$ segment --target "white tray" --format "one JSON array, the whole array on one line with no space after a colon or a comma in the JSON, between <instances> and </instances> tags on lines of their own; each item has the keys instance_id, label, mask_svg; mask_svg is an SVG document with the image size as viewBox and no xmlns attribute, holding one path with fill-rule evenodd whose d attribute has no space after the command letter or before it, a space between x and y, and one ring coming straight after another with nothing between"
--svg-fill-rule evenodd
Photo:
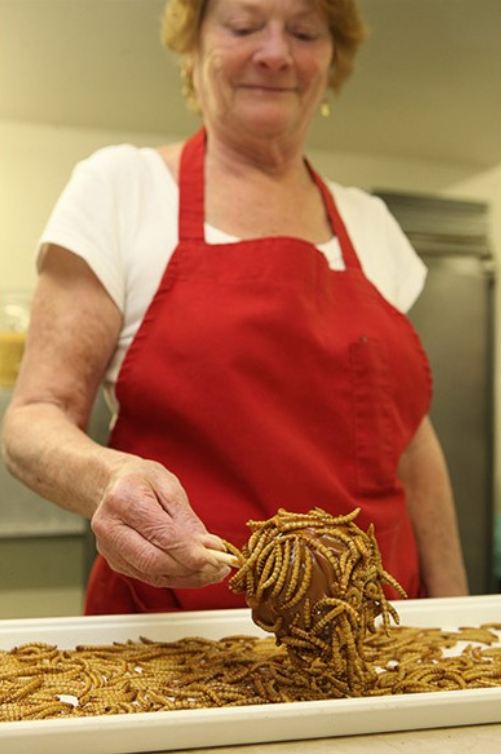
<instances>
[{"instance_id":1,"label":"white tray","mask_svg":"<svg viewBox=\"0 0 501 754\"><path fill-rule=\"evenodd\" d=\"M159 712L12 722L0 722L0 752L7 754L104 754L126 754L287 740L295 740L414 729L462 726L476 724L501 723L501 687L312 702L285 703L231 708ZM146 636L154 640L169 641L196 635L214 639L227 635L242 633L264 635L251 621L248 609L170 614L15 620L0 621L0 648L8 649L20 644L35 641L53 643L67 649L81 643L109 643ZM417 600L397 603L402 625L452 628L489 622L501 622L501 594L477 597Z\"/></svg>"}]
</instances>

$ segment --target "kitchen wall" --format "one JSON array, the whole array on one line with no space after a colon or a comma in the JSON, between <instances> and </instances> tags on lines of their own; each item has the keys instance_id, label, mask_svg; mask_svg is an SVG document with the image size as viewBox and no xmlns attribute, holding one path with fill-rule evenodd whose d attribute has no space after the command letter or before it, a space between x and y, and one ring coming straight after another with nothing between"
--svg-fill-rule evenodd
<instances>
[{"instance_id":1,"label":"kitchen wall","mask_svg":"<svg viewBox=\"0 0 501 754\"><path fill-rule=\"evenodd\" d=\"M74 163L99 147L111 143L129 142L138 145L155 145L159 139L158 134L60 128L0 120L0 291L16 288L32 290L35 284L34 253L38 237L53 204L68 177ZM85 570L83 537L39 537L0 540L0 618L46 615L77 614L81 608L83 575ZM492 226L493 247L499 257L501 253L501 164L489 171L479 172L465 166L398 159L372 155L311 151L311 157L320 172L342 183L372 188L441 193L466 199L481 199L490 202L493 209ZM166 142L184 135L165 136ZM501 499L501 488L496 498Z\"/></svg>"}]
</instances>

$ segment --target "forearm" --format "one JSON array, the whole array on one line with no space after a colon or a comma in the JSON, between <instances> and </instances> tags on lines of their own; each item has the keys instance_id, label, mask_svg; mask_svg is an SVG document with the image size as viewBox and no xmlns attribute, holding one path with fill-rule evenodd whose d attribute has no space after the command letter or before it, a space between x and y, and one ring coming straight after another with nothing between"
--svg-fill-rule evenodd
<instances>
[{"instance_id":1,"label":"forearm","mask_svg":"<svg viewBox=\"0 0 501 754\"><path fill-rule=\"evenodd\" d=\"M444 490L409 490L407 494L408 507L413 524L427 597L463 595L468 594L468 588L454 507L452 499Z\"/></svg>"},{"instance_id":2,"label":"forearm","mask_svg":"<svg viewBox=\"0 0 501 754\"><path fill-rule=\"evenodd\" d=\"M18 479L40 495L64 508L89 518L93 515L114 472L130 458L127 454L100 446L69 420L59 406L48 403L34 403L14 407L8 410L4 421L2 441L2 451L7 468Z\"/></svg>"},{"instance_id":3,"label":"forearm","mask_svg":"<svg viewBox=\"0 0 501 754\"><path fill-rule=\"evenodd\" d=\"M446 465L440 446L429 422L418 430L419 435L401 461L400 476L405 489L408 509L415 533L420 560L422 575L427 595L431 597L463 595L468 594L468 588L461 547L452 490Z\"/></svg>"}]
</instances>

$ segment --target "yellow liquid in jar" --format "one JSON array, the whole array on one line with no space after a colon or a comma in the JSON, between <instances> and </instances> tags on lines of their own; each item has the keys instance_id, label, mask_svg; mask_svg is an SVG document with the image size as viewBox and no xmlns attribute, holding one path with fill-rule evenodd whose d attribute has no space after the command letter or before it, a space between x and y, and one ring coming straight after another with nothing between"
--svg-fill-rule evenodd
<instances>
[{"instance_id":1,"label":"yellow liquid in jar","mask_svg":"<svg viewBox=\"0 0 501 754\"><path fill-rule=\"evenodd\" d=\"M25 332L5 331L0 330L0 387L12 387L16 381L22 356L23 354L26 337Z\"/></svg>"}]
</instances>

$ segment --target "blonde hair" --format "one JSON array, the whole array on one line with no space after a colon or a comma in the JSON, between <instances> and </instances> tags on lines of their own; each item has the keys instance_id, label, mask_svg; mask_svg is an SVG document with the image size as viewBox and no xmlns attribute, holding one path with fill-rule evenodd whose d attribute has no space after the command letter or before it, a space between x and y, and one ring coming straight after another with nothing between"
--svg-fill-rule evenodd
<instances>
[{"instance_id":1,"label":"blonde hair","mask_svg":"<svg viewBox=\"0 0 501 754\"><path fill-rule=\"evenodd\" d=\"M182 60L181 71L183 82L183 92L190 106L196 108L196 94L194 89L192 73L192 55L198 45L200 30L209 0L167 0L162 19L161 38L164 46L180 55ZM317 6L326 16L334 46L334 56L329 79L329 87L337 93L353 70L355 54L367 35L367 29L361 17L356 0L314 0Z\"/></svg>"}]
</instances>

